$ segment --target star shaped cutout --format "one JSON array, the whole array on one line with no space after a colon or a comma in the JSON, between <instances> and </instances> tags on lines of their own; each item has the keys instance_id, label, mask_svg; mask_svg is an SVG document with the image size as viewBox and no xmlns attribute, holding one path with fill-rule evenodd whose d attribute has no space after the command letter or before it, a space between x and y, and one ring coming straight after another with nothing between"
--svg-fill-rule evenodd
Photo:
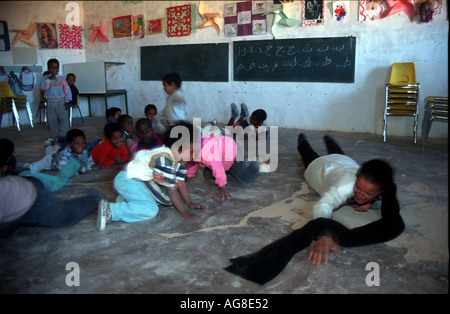
<instances>
[{"instance_id":1,"label":"star shaped cutout","mask_svg":"<svg viewBox=\"0 0 450 314\"><path fill-rule=\"evenodd\" d=\"M200 1L198 10L201 17L203 21L204 22L195 28L199 29L211 26L214 26L218 35L220 34L220 27L218 23L217 19L222 17L220 13L208 13L206 6L203 1Z\"/></svg>"},{"instance_id":2,"label":"star shaped cutout","mask_svg":"<svg viewBox=\"0 0 450 314\"><path fill-rule=\"evenodd\" d=\"M16 36L15 37L12 42L12 47L16 46L15 45L19 40L33 47L37 47L37 45L29 39L33 36L33 35L36 29L36 22L32 22L28 28L28 29L23 30L15 29L10 30L13 32L17 32Z\"/></svg>"}]
</instances>

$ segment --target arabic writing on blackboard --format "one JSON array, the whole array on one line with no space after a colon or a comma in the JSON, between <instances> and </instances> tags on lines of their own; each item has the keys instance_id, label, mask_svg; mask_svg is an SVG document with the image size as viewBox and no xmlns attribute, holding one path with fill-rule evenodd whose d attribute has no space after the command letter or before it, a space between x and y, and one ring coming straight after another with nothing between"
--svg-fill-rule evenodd
<instances>
[{"instance_id":1,"label":"arabic writing on blackboard","mask_svg":"<svg viewBox=\"0 0 450 314\"><path fill-rule=\"evenodd\" d=\"M344 37L342 38L325 38L293 39L270 41L250 41L234 43L234 80L239 81L283 81L318 82L354 82L355 42L355 37Z\"/></svg>"}]
</instances>

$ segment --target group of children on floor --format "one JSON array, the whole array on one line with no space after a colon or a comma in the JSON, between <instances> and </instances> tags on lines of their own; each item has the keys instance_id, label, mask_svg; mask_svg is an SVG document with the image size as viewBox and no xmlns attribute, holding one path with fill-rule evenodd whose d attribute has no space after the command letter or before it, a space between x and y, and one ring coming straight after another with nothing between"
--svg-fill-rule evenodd
<instances>
[{"instance_id":1,"label":"group of children on floor","mask_svg":"<svg viewBox=\"0 0 450 314\"><path fill-rule=\"evenodd\" d=\"M181 77L175 73L168 74L161 80L168 97L163 115L167 120L163 122L157 119L157 109L155 105L150 104L145 107L144 113L147 118L142 118L133 123L133 118L116 107L107 109L104 130L104 138L86 143L86 136L81 129L68 129L67 108L73 96L71 89L64 78L59 75L59 61L51 58L48 62L48 74L43 76L40 86L44 96L48 102L49 125L53 136L45 142L45 155L41 160L23 165L23 170L18 175L25 178L33 178L41 181L48 192L55 192L65 186L73 176L101 167L116 165L124 166L114 179L114 188L119 195L115 203L110 202L103 198L98 205L97 228L102 231L109 221L134 222L152 218L157 214L159 205L173 205L183 217L196 220L201 219L187 210L197 208L206 209L203 205L192 202L186 188L186 182L195 176L199 165L204 168L205 177L213 178L220 191L215 195L219 199L232 197L227 190L227 173L231 174L239 183L246 184L254 182L259 175L259 163L255 161L250 163L236 160L236 141L230 136L209 134L203 136L199 142L195 137L194 125L186 121L186 103L181 92ZM264 123L267 114L261 109L254 111L250 116L246 104L241 104L241 114L233 103L228 127L241 126L245 128L249 126L257 131ZM2 176L12 169L13 151L2 149ZM181 133L171 132L178 127L184 127L190 136L188 145L175 145L181 138ZM41 173L44 170L54 170L56 174ZM75 74L70 79L72 86L75 81Z\"/></svg>"}]
</instances>

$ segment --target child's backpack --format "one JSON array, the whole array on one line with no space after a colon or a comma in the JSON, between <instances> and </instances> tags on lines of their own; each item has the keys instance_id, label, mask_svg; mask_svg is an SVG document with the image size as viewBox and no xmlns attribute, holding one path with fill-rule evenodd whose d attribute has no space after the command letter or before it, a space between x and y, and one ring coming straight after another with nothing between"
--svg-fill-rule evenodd
<instances>
[{"instance_id":1,"label":"child's backpack","mask_svg":"<svg viewBox=\"0 0 450 314\"><path fill-rule=\"evenodd\" d=\"M23 68L22 66L22 71L20 74L20 78L22 87L24 91L32 91L33 89L35 80L33 72L26 66L24 66Z\"/></svg>"},{"instance_id":2,"label":"child's backpack","mask_svg":"<svg viewBox=\"0 0 450 314\"><path fill-rule=\"evenodd\" d=\"M12 91L16 96L20 95L24 95L20 80L19 79L12 70L11 70L8 76L10 86Z\"/></svg>"}]
</instances>

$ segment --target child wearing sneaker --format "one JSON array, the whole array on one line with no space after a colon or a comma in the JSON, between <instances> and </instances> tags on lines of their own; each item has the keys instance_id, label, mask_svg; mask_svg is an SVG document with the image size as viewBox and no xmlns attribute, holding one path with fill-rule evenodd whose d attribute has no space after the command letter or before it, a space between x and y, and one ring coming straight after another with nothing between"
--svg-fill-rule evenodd
<instances>
[{"instance_id":1,"label":"child wearing sneaker","mask_svg":"<svg viewBox=\"0 0 450 314\"><path fill-rule=\"evenodd\" d=\"M184 218L196 220L201 220L199 217L187 211L186 208L207 210L203 205L192 202L185 184L186 168L182 163L191 159L193 151L194 136L192 124L181 122L168 129L164 136L164 146L155 149L138 151L132 161L129 162L124 170L118 173L114 180L114 187L123 201L109 202L104 199L100 201L98 209L97 228L101 231L105 229L106 224L113 221L136 222L154 218L159 210L158 204L165 205L173 205ZM189 145L173 145L183 137L170 138L171 130L175 127L184 127L189 133Z\"/></svg>"},{"instance_id":2,"label":"child wearing sneaker","mask_svg":"<svg viewBox=\"0 0 450 314\"><path fill-rule=\"evenodd\" d=\"M45 170L49 170L58 171L68 163L70 159L74 158L78 159L81 165L79 173L83 173L91 170L94 165L94 163L86 146L86 137L84 132L79 129L72 129L68 131L66 136L67 140L67 146L61 148L57 145L49 145L47 140L45 147L46 155L41 160L31 163L25 163L24 168L29 170L30 172L35 173Z\"/></svg>"},{"instance_id":3,"label":"child wearing sneaker","mask_svg":"<svg viewBox=\"0 0 450 314\"><path fill-rule=\"evenodd\" d=\"M93 161L97 164L102 167L108 167L116 164L119 165L127 163L131 159L127 149L126 145L124 145L124 140L122 127L117 123L109 123L104 126L104 133L105 139L99 144L93 148L91 154Z\"/></svg>"},{"instance_id":4,"label":"child wearing sneaker","mask_svg":"<svg viewBox=\"0 0 450 314\"><path fill-rule=\"evenodd\" d=\"M231 110L232 114L227 126L232 126L233 128L239 126L246 130L247 126L251 128L247 134L256 134L256 139L258 139L258 135L263 132L264 132L268 135L267 129L264 124L267 117L266 111L262 109L258 109L252 112L250 116L247 106L243 103L241 105L241 112L239 113L238 109L235 103L231 103ZM237 116L240 118L236 121Z\"/></svg>"}]
</instances>

